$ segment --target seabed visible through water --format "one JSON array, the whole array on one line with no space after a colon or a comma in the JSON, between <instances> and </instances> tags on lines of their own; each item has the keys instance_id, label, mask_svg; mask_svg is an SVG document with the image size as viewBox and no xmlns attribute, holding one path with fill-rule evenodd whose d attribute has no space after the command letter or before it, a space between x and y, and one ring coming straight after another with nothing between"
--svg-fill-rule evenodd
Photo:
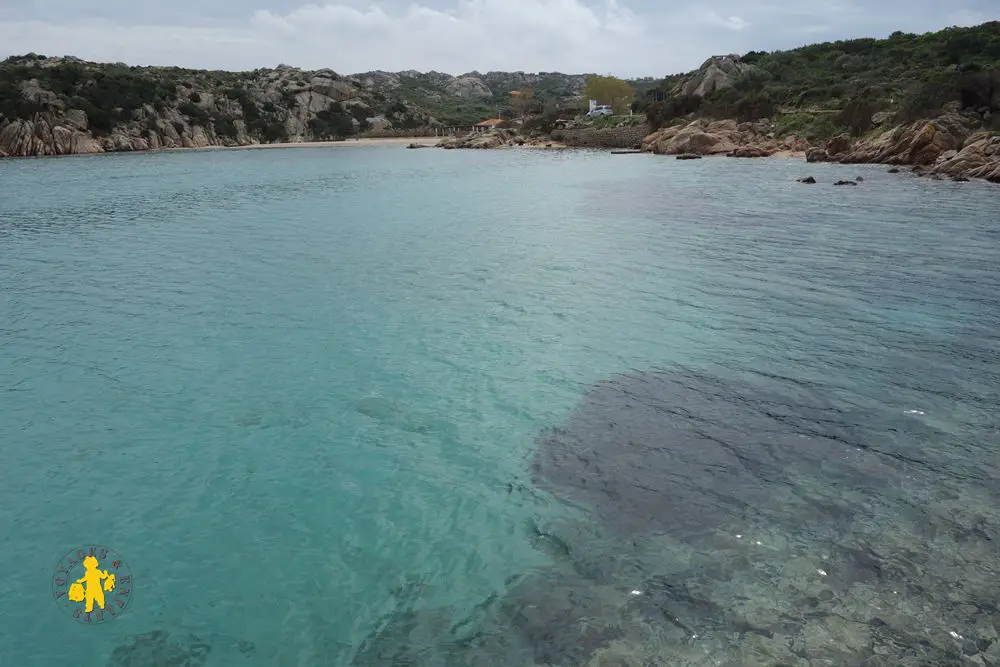
<instances>
[{"instance_id":1,"label":"seabed visible through water","mask_svg":"<svg viewBox=\"0 0 1000 667\"><path fill-rule=\"evenodd\" d=\"M596 520L525 526L525 537L556 564L511 580L507 596L484 599L472 616L457 617L453 609L425 607L419 578L395 589L396 606L349 660L354 667L498 665L608 667L895 666L1000 665L1000 561L997 550L1000 527L991 515L997 494L972 491L933 457L936 432L916 411L880 421L872 414L845 412L802 388L766 388L678 368L618 375L595 386L567 422L540 436L532 473L538 489L590 511ZM197 637L175 638L156 631L114 651L112 665L204 664L212 649ZM907 450L931 452L924 461L906 457ZM235 648L252 658L252 643L243 641ZM377 413L375 401L360 406Z\"/></svg>"}]
</instances>

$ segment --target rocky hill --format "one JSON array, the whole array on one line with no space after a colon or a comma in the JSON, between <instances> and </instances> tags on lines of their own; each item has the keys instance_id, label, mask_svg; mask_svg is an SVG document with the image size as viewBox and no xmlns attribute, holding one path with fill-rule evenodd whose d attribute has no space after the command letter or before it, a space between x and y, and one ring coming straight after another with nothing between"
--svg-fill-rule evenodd
<instances>
[{"instance_id":1,"label":"rocky hill","mask_svg":"<svg viewBox=\"0 0 1000 667\"><path fill-rule=\"evenodd\" d=\"M72 57L52 58L32 54L9 58L0 64L0 157L140 150L175 147L223 146L338 139L359 134L425 130L460 125L468 126L507 108L512 90L533 87L535 104L575 104L587 76L583 75L500 73L453 75L431 72L371 72L343 77L331 70L305 71L289 66L243 72L206 71L164 67L137 67L87 62Z\"/></svg>"},{"instance_id":2,"label":"rocky hill","mask_svg":"<svg viewBox=\"0 0 1000 667\"><path fill-rule=\"evenodd\" d=\"M394 73L375 71L350 76L370 89L392 94L408 103L428 110L445 126L468 126L484 118L495 116L498 112L510 115L511 92L528 88L532 90L531 108L525 110L538 112L550 106L583 105L581 94L589 74L571 75L556 73L492 72L485 73L473 72L457 76L435 72L423 73L412 71Z\"/></svg>"},{"instance_id":3,"label":"rocky hill","mask_svg":"<svg viewBox=\"0 0 1000 667\"><path fill-rule=\"evenodd\" d=\"M1000 129L1000 22L995 20L975 27L946 29L921 35L897 32L885 39L867 38L815 44L791 50L712 57L695 72L668 76L641 101L652 126L661 127L698 118L716 120L731 119L742 123L773 119L779 137L794 134L811 141L823 141L845 132L856 136L935 116L954 109L975 111L987 128Z\"/></svg>"}]
</instances>

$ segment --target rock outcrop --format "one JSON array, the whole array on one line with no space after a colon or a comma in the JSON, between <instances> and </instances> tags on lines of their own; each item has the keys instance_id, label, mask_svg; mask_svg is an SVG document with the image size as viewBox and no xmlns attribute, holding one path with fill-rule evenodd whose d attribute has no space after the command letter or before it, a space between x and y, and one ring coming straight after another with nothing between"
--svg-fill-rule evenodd
<instances>
[{"instance_id":1,"label":"rock outcrop","mask_svg":"<svg viewBox=\"0 0 1000 667\"><path fill-rule=\"evenodd\" d=\"M674 94L696 97L703 97L715 91L730 87L735 79L754 69L751 65L744 63L739 55L714 56L705 61L699 69L674 89Z\"/></svg>"},{"instance_id":2,"label":"rock outcrop","mask_svg":"<svg viewBox=\"0 0 1000 667\"><path fill-rule=\"evenodd\" d=\"M473 132L461 137L447 137L439 142L436 146L446 149L492 149L512 146L525 143L515 133L504 129L495 129L490 131L478 132Z\"/></svg>"},{"instance_id":3,"label":"rock outcrop","mask_svg":"<svg viewBox=\"0 0 1000 667\"><path fill-rule=\"evenodd\" d=\"M953 155L946 157L943 154L933 167L933 173L950 176L954 180L973 178L980 178L993 182L1000 183L1000 135L987 132L980 132L967 138L962 148Z\"/></svg>"},{"instance_id":4,"label":"rock outcrop","mask_svg":"<svg viewBox=\"0 0 1000 667\"><path fill-rule=\"evenodd\" d=\"M769 123L738 123L733 120L710 121L696 120L685 124L663 128L644 138L642 149L647 152L666 154L728 155L732 157L766 157L781 151L803 151L809 147L803 140L792 137L776 140Z\"/></svg>"},{"instance_id":5,"label":"rock outcrop","mask_svg":"<svg viewBox=\"0 0 1000 667\"><path fill-rule=\"evenodd\" d=\"M56 155L80 153L99 153L105 150L100 141L96 139L89 133L81 130L73 124L72 118L58 117L51 114L36 114L30 119L18 119L0 126L0 154L12 157L19 157L41 155Z\"/></svg>"},{"instance_id":6,"label":"rock outcrop","mask_svg":"<svg viewBox=\"0 0 1000 667\"><path fill-rule=\"evenodd\" d=\"M933 120L926 120L896 127L883 133L854 142L846 134L830 139L825 148L811 149L807 155L808 162L873 163L896 165L914 165L914 172L931 176L958 178L980 178L1000 183L1000 136L992 132L977 131L982 119L951 111Z\"/></svg>"},{"instance_id":7,"label":"rock outcrop","mask_svg":"<svg viewBox=\"0 0 1000 667\"><path fill-rule=\"evenodd\" d=\"M837 137L830 142L839 142L835 147L827 146L827 154L843 163L874 163L905 164L927 166L932 165L947 151L957 151L975 130L978 124L970 118L957 113L949 113L930 121L921 121L898 127L869 139L862 140L849 147L845 145L851 143L848 137Z\"/></svg>"},{"instance_id":8,"label":"rock outcrop","mask_svg":"<svg viewBox=\"0 0 1000 667\"><path fill-rule=\"evenodd\" d=\"M482 79L477 76L471 75L462 75L448 82L445 86L445 90L450 94L463 99L489 99L493 97L493 93Z\"/></svg>"},{"instance_id":9,"label":"rock outcrop","mask_svg":"<svg viewBox=\"0 0 1000 667\"><path fill-rule=\"evenodd\" d=\"M305 71L285 66L239 73L194 71L152 67L141 68L89 63L72 58L46 58L26 56L0 62L0 78L8 88L0 98L0 156L25 156L148 150L163 148L229 146L279 142L301 142L342 138L370 129L381 131L441 126L427 110L396 97L389 89L371 89L362 81L329 70ZM475 88L474 81L461 84Z\"/></svg>"}]
</instances>

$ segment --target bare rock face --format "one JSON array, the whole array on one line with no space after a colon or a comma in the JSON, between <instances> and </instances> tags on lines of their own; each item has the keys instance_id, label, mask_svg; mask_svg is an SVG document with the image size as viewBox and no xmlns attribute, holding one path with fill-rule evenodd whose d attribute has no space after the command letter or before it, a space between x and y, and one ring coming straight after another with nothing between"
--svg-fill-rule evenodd
<instances>
[{"instance_id":1,"label":"bare rock face","mask_svg":"<svg viewBox=\"0 0 1000 667\"><path fill-rule=\"evenodd\" d=\"M955 113L948 113L930 121L920 121L907 125L900 126L875 137L858 142L837 160L844 163L874 163L907 164L926 166L934 164L940 156L948 151L960 149L965 141L974 131L976 124L971 118Z\"/></svg>"},{"instance_id":2,"label":"bare rock face","mask_svg":"<svg viewBox=\"0 0 1000 667\"><path fill-rule=\"evenodd\" d=\"M847 152L851 148L852 140L850 136L846 134L841 134L829 140L826 147L826 151L828 155L833 156Z\"/></svg>"},{"instance_id":3,"label":"bare rock face","mask_svg":"<svg viewBox=\"0 0 1000 667\"><path fill-rule=\"evenodd\" d=\"M752 158L769 157L778 151L777 146L770 144L759 144L755 145L741 146L727 154L729 157L744 158Z\"/></svg>"},{"instance_id":4,"label":"bare rock face","mask_svg":"<svg viewBox=\"0 0 1000 667\"><path fill-rule=\"evenodd\" d=\"M914 165L920 173L936 179L947 177L954 179L982 178L1000 183L1000 137L988 132L975 132L979 119L969 114L949 112L937 118L900 126L852 144L847 134L831 139L825 149L812 149L807 155L808 162L879 163L898 165Z\"/></svg>"},{"instance_id":5,"label":"bare rock face","mask_svg":"<svg viewBox=\"0 0 1000 667\"><path fill-rule=\"evenodd\" d=\"M345 79L329 69L324 69L315 72L309 83L310 90L316 94L321 95L338 102L354 98L358 95L358 90Z\"/></svg>"},{"instance_id":6,"label":"bare rock face","mask_svg":"<svg viewBox=\"0 0 1000 667\"><path fill-rule=\"evenodd\" d=\"M703 97L715 91L731 86L735 78L753 69L751 65L744 63L738 55L726 55L724 56L714 56L708 59L691 78L679 86L674 92L688 96Z\"/></svg>"},{"instance_id":7,"label":"bare rock face","mask_svg":"<svg viewBox=\"0 0 1000 667\"><path fill-rule=\"evenodd\" d=\"M102 146L88 133L75 129L73 119L68 122L51 114L36 114L31 120L17 119L5 125L0 131L0 151L3 155L20 157L104 152ZM74 120L79 121L79 115Z\"/></svg>"},{"instance_id":8,"label":"bare rock face","mask_svg":"<svg viewBox=\"0 0 1000 667\"><path fill-rule=\"evenodd\" d=\"M828 162L833 161L831 157L824 148L815 147L808 150L806 157L807 162L813 163L818 162Z\"/></svg>"},{"instance_id":9,"label":"bare rock face","mask_svg":"<svg viewBox=\"0 0 1000 667\"><path fill-rule=\"evenodd\" d=\"M70 93L54 87L48 69L63 66L71 58L27 59L23 66L39 68L26 74L19 72L16 90L26 103L19 117L0 117L0 156L54 155L87 152L151 150L165 148L250 145L264 141L300 142L326 138L331 131L325 114L346 114L356 129L361 118L372 118L371 129L386 131L399 126L438 125L428 112L404 100L387 96L402 75L374 73L357 77L344 77L331 70L304 71L288 66L220 76L216 73L163 71L159 68L141 68L150 78L174 84L176 96L160 91L155 103L138 104L128 108L104 108L114 102L94 92L89 78L98 76L106 65L76 61L80 84ZM468 97L490 96L489 90L478 76L454 77L440 74L440 92L449 81ZM74 103L77 93L96 107L91 117ZM338 118L338 133L344 133L344 118Z\"/></svg>"},{"instance_id":10,"label":"bare rock face","mask_svg":"<svg viewBox=\"0 0 1000 667\"><path fill-rule=\"evenodd\" d=\"M478 99L488 99L493 97L493 94L484 82L479 77L471 75L465 75L456 78L447 84L446 91L450 94L461 98Z\"/></svg>"},{"instance_id":11,"label":"bare rock face","mask_svg":"<svg viewBox=\"0 0 1000 667\"><path fill-rule=\"evenodd\" d=\"M490 149L506 147L516 145L518 140L515 134L508 130L502 129L497 129L486 132L474 132L462 137L447 137L439 142L436 146L446 149Z\"/></svg>"},{"instance_id":12,"label":"bare rock face","mask_svg":"<svg viewBox=\"0 0 1000 667\"><path fill-rule=\"evenodd\" d=\"M765 134L761 133L767 129L747 123L739 124L733 120L711 121L697 120L685 125L679 125L661 129L646 137L643 142L643 151L661 154L681 154L685 153L701 155L725 154L747 156L771 155L778 150L777 144Z\"/></svg>"},{"instance_id":13,"label":"bare rock face","mask_svg":"<svg viewBox=\"0 0 1000 667\"><path fill-rule=\"evenodd\" d=\"M967 139L963 148L952 156L941 161L934 168L934 173L959 178L980 178L1000 183L1000 137L987 132L983 132L973 135Z\"/></svg>"}]
</instances>

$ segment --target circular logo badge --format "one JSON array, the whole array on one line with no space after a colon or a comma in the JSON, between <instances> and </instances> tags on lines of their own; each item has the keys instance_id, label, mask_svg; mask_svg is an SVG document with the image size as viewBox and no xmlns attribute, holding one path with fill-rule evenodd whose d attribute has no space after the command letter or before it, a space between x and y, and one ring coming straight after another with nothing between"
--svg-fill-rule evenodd
<instances>
[{"instance_id":1,"label":"circular logo badge","mask_svg":"<svg viewBox=\"0 0 1000 667\"><path fill-rule=\"evenodd\" d=\"M66 613L79 622L90 624L102 623L114 618L124 612L133 596L133 581L130 567L120 554L113 550L99 545L87 545L69 551L58 563L52 578L52 590L55 601Z\"/></svg>"}]
</instances>

